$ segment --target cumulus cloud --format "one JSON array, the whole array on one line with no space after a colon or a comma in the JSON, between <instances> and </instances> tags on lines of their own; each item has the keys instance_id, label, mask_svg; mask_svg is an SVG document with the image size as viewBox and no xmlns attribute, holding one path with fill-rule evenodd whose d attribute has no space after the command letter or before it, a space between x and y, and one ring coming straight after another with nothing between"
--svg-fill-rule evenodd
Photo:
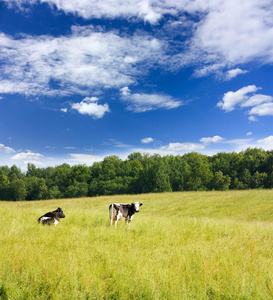
<instances>
[{"instance_id":1,"label":"cumulus cloud","mask_svg":"<svg viewBox=\"0 0 273 300\"><path fill-rule=\"evenodd\" d=\"M269 136L269 137L262 139L260 139L257 141L258 143L267 144L273 145L273 136Z\"/></svg>"},{"instance_id":2,"label":"cumulus cloud","mask_svg":"<svg viewBox=\"0 0 273 300\"><path fill-rule=\"evenodd\" d=\"M175 0L118 0L114 1L108 0L84 0L80 1L68 0L11 0L7 2L10 7L14 4L21 8L25 5L31 6L40 2L47 3L68 14L72 14L87 19L97 18L110 19L123 18L130 22L145 21L155 26L167 15L171 15L174 20L169 22L168 30L183 26L190 34L190 39L179 49L174 42L170 48L174 55L167 60L168 64L174 66L183 66L187 64L196 65L196 75L203 76L232 68L225 76L228 80L237 76L245 71L235 67L255 60L261 63L273 63L273 57L273 8L271 0L231 0L227 1L217 0L183 0L179 1ZM126 60L123 56L121 62L142 60L141 56L130 55ZM166 41L172 32L168 32L165 37ZM183 34L186 30L182 30L179 34Z\"/></svg>"},{"instance_id":3,"label":"cumulus cloud","mask_svg":"<svg viewBox=\"0 0 273 300\"><path fill-rule=\"evenodd\" d=\"M21 152L17 154L10 158L14 160L33 161L36 161L42 158L43 156L42 154L36 153L31 152L33 151L28 150L25 152Z\"/></svg>"},{"instance_id":4,"label":"cumulus cloud","mask_svg":"<svg viewBox=\"0 0 273 300\"><path fill-rule=\"evenodd\" d=\"M256 91L260 89L253 85L248 86L244 87L235 92L231 91L224 94L222 101L218 102L217 106L227 112L233 111L236 107L243 108L248 107L252 107L248 112L249 116L248 120L254 122L259 120L254 115L261 116L273 116L273 97L268 95L259 94L255 94Z\"/></svg>"},{"instance_id":5,"label":"cumulus cloud","mask_svg":"<svg viewBox=\"0 0 273 300\"><path fill-rule=\"evenodd\" d=\"M273 101L273 97L267 95L257 94L251 97L243 103L242 102L241 107L250 107L257 106L263 103L271 102Z\"/></svg>"},{"instance_id":6,"label":"cumulus cloud","mask_svg":"<svg viewBox=\"0 0 273 300\"><path fill-rule=\"evenodd\" d=\"M273 136L268 136L268 137L261 139L257 140L257 146L255 147L260 147L264 149L265 150L272 150L273 148Z\"/></svg>"},{"instance_id":7,"label":"cumulus cloud","mask_svg":"<svg viewBox=\"0 0 273 300\"><path fill-rule=\"evenodd\" d=\"M160 149L162 150L173 151L193 151L205 149L205 146L203 144L191 143L170 143L166 146L162 146Z\"/></svg>"},{"instance_id":8,"label":"cumulus cloud","mask_svg":"<svg viewBox=\"0 0 273 300\"><path fill-rule=\"evenodd\" d=\"M154 142L154 139L150 137L145 137L147 138L143 138L141 141L141 143L146 144Z\"/></svg>"},{"instance_id":9,"label":"cumulus cloud","mask_svg":"<svg viewBox=\"0 0 273 300\"><path fill-rule=\"evenodd\" d=\"M123 86L127 86L137 82L137 76L140 72L144 75L150 64L161 59L164 54L162 50L162 42L143 33L136 34L132 36L120 35L113 31L104 32L100 29L95 29L91 26L73 26L71 35L58 37L46 36L20 36L15 39L0 32L0 48L1 56L0 93L18 93L26 95L65 96L76 94L87 95L91 92L110 88L119 89ZM131 63L138 61L137 66ZM130 52L130 58L127 57Z\"/></svg>"},{"instance_id":10,"label":"cumulus cloud","mask_svg":"<svg viewBox=\"0 0 273 300\"><path fill-rule=\"evenodd\" d=\"M217 107L218 107L226 111L227 112L233 111L237 105L241 105L247 102L250 98L249 94L252 93L256 92L259 88L258 88L254 85L251 85L244 87L235 92L230 91L224 94L222 101L218 102Z\"/></svg>"},{"instance_id":11,"label":"cumulus cloud","mask_svg":"<svg viewBox=\"0 0 273 300\"><path fill-rule=\"evenodd\" d=\"M258 120L255 116L251 115L253 116L249 116L248 120L249 118L249 121L254 122L258 122Z\"/></svg>"},{"instance_id":12,"label":"cumulus cloud","mask_svg":"<svg viewBox=\"0 0 273 300\"><path fill-rule=\"evenodd\" d=\"M170 96L162 94L152 94L138 93L132 94L130 89L127 87L125 87L119 90L122 98L127 104L127 109L135 112L138 113L154 110L159 109L167 109L167 110L179 107L179 106L183 105L182 101L176 99Z\"/></svg>"},{"instance_id":13,"label":"cumulus cloud","mask_svg":"<svg viewBox=\"0 0 273 300\"><path fill-rule=\"evenodd\" d=\"M29 4L34 4L40 2L48 3L49 5L54 6L66 13L71 15L71 13L86 19L97 18L105 18L109 19L120 18L132 18L139 19L143 20L152 24L157 24L161 17L164 12L171 11L167 7L159 6L156 1L142 0L118 0L114 1L108 0L83 0L79 1L69 0L61 0L63 1L55 0L9 0L8 5L12 8L12 4L16 5L21 9L27 8ZM164 6L166 5L162 3Z\"/></svg>"},{"instance_id":14,"label":"cumulus cloud","mask_svg":"<svg viewBox=\"0 0 273 300\"><path fill-rule=\"evenodd\" d=\"M103 117L106 112L110 112L109 105L106 103L102 105L98 104L98 100L100 100L96 97L94 97L88 98L90 97L86 97L79 103L73 103L71 106L72 109L76 110L81 114L86 114L93 117L94 119L98 119Z\"/></svg>"},{"instance_id":15,"label":"cumulus cloud","mask_svg":"<svg viewBox=\"0 0 273 300\"><path fill-rule=\"evenodd\" d=\"M272 102L270 103L266 103L259 105L256 106L251 109L249 113L250 115L267 116L273 116L273 104ZM271 102L273 100L272 98Z\"/></svg>"},{"instance_id":16,"label":"cumulus cloud","mask_svg":"<svg viewBox=\"0 0 273 300\"><path fill-rule=\"evenodd\" d=\"M8 153L15 152L15 150L13 148L5 146L4 144L0 144L0 152Z\"/></svg>"},{"instance_id":17,"label":"cumulus cloud","mask_svg":"<svg viewBox=\"0 0 273 300\"><path fill-rule=\"evenodd\" d=\"M241 70L240 68L235 68L237 69L234 69L227 71L226 78L228 80L230 80L238 76L239 75L244 74L249 72L245 70Z\"/></svg>"},{"instance_id":18,"label":"cumulus cloud","mask_svg":"<svg viewBox=\"0 0 273 300\"><path fill-rule=\"evenodd\" d=\"M272 32L273 21L272 17L273 11L272 1L268 0L246 0L238 1L234 0L224 1L213 0L207 1L198 0L194 1L186 1L188 4L188 9L197 12L203 12L204 16L201 23L196 30L193 39L192 48L206 54L204 58L207 62L211 61L212 65L220 62L233 65L246 63L255 59L259 59L266 63L273 61L272 43L273 39L273 30Z\"/></svg>"},{"instance_id":19,"label":"cumulus cloud","mask_svg":"<svg viewBox=\"0 0 273 300\"><path fill-rule=\"evenodd\" d=\"M161 13L156 12L151 6L149 2L149 0L144 0L140 2L139 1L138 7L139 5L139 15L143 17L144 21L154 25L157 24L158 24L158 22L161 18L162 17Z\"/></svg>"},{"instance_id":20,"label":"cumulus cloud","mask_svg":"<svg viewBox=\"0 0 273 300\"><path fill-rule=\"evenodd\" d=\"M130 96L131 94L131 89L130 91L129 87L124 87L120 89L120 92L122 96L127 97L125 96Z\"/></svg>"},{"instance_id":21,"label":"cumulus cloud","mask_svg":"<svg viewBox=\"0 0 273 300\"><path fill-rule=\"evenodd\" d=\"M104 156L95 155L85 154L69 154L70 160L69 158L69 163L74 164L85 164L88 166L92 166L94 162L99 162L103 160L104 158Z\"/></svg>"},{"instance_id":22,"label":"cumulus cloud","mask_svg":"<svg viewBox=\"0 0 273 300\"><path fill-rule=\"evenodd\" d=\"M251 139L233 139L231 140L224 142L228 144L243 145L248 144L253 140Z\"/></svg>"},{"instance_id":23,"label":"cumulus cloud","mask_svg":"<svg viewBox=\"0 0 273 300\"><path fill-rule=\"evenodd\" d=\"M219 136L216 136L212 137L208 137L204 138L206 137L200 139L200 142L205 143L203 144L218 143L223 142L225 139Z\"/></svg>"}]
</instances>

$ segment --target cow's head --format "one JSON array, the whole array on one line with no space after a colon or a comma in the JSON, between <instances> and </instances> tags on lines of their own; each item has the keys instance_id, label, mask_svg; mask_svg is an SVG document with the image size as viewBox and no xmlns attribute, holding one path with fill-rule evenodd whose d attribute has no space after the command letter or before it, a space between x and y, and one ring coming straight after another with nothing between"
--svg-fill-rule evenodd
<instances>
[{"instance_id":1,"label":"cow's head","mask_svg":"<svg viewBox=\"0 0 273 300\"><path fill-rule=\"evenodd\" d=\"M137 212L139 212L140 205L141 207L143 204L139 202L135 202L131 204L134 205L136 213Z\"/></svg>"},{"instance_id":2,"label":"cow's head","mask_svg":"<svg viewBox=\"0 0 273 300\"><path fill-rule=\"evenodd\" d=\"M65 216L61 208L60 207L56 210L54 211L57 213L59 218L65 218Z\"/></svg>"}]
</instances>

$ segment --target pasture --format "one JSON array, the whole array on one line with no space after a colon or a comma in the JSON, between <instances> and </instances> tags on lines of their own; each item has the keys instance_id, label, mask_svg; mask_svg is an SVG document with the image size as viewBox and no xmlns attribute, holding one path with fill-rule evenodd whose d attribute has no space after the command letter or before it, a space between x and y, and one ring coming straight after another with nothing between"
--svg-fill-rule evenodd
<instances>
[{"instance_id":1,"label":"pasture","mask_svg":"<svg viewBox=\"0 0 273 300\"><path fill-rule=\"evenodd\" d=\"M1 229L0 234L0 299L60 299L64 300L83 299L273 299L273 190L254 190L250 191L204 192L188 192L138 195L134 196L109 196L93 198L69 199L23 202L0 202ZM108 206L113 202L129 203L140 200L143 204L139 213L135 215L129 228L125 228L124 221L119 221L117 228L109 226ZM58 207L62 208L66 217L56 226L43 226L37 223L37 219L46 212L54 210Z\"/></svg>"}]
</instances>

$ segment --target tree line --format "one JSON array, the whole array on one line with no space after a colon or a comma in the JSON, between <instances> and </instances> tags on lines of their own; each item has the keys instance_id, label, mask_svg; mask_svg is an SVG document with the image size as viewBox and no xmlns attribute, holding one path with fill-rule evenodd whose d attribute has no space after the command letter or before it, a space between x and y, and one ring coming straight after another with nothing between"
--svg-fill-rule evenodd
<instances>
[{"instance_id":1,"label":"tree line","mask_svg":"<svg viewBox=\"0 0 273 300\"><path fill-rule=\"evenodd\" d=\"M130 154L125 161L116 156L106 156L102 162L96 162L92 166L78 165L71 166L65 163L56 167L38 168L33 164L29 162L26 173L16 166L0 166L0 200L16 201L84 197L88 196L151 193L174 191L197 191L218 190L261 189L265 188L269 189L273 187L273 150L269 151L256 148L249 148L243 151L228 153L222 152L212 156L208 156L195 152L175 156L171 155L166 156L143 154L138 152Z\"/></svg>"}]
</instances>

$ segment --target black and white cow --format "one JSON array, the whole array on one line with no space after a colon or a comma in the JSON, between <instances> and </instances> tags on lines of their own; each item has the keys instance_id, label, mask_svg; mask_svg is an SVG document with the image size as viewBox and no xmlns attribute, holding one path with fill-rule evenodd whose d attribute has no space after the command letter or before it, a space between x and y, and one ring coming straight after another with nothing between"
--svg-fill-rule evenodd
<instances>
[{"instance_id":1,"label":"black and white cow","mask_svg":"<svg viewBox=\"0 0 273 300\"><path fill-rule=\"evenodd\" d=\"M60 207L56 210L51 212L49 212L42 216L38 219L38 222L43 224L43 225L47 224L49 225L53 224L57 225L60 221L60 218L65 218L65 216L61 208Z\"/></svg>"},{"instance_id":2,"label":"black and white cow","mask_svg":"<svg viewBox=\"0 0 273 300\"><path fill-rule=\"evenodd\" d=\"M134 214L139 212L139 209L142 204L143 203L137 202L133 202L135 203L128 204L114 203L109 206L109 210L110 224L111 226L113 221L115 222L115 226L117 229L117 224L118 220L125 220L125 224L128 225L131 221L134 215Z\"/></svg>"}]
</instances>

